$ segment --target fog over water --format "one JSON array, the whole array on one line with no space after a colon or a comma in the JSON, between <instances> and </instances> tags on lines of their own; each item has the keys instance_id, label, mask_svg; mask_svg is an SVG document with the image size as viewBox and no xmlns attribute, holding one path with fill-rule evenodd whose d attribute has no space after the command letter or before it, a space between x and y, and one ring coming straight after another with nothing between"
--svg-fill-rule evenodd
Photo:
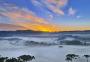
<instances>
[{"instance_id":1,"label":"fog over water","mask_svg":"<svg viewBox=\"0 0 90 62\"><path fill-rule=\"evenodd\" d=\"M14 36L16 37L12 36L14 37L1 37L0 40L1 38L0 45L0 55L4 56L13 57L17 57L21 55L28 54L35 56L36 59L30 62L65 62L66 55L69 54L76 54L81 56L81 57L85 54L90 54L90 46L82 46L68 45L61 45L64 46L60 48L59 45L44 46L26 46L25 47L24 42L29 41L45 42L50 43L56 43L57 42L56 39L58 38L50 38L46 37L48 38L44 38L38 37L39 38L35 37L18 37ZM85 62L85 58L82 60L81 61L82 58L78 59L75 61Z\"/></svg>"}]
</instances>

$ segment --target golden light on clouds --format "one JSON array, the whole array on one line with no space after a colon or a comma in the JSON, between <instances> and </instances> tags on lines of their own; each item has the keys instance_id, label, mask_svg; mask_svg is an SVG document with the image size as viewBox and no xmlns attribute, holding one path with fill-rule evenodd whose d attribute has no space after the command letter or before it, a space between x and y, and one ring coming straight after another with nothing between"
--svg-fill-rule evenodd
<instances>
[{"instance_id":1,"label":"golden light on clouds","mask_svg":"<svg viewBox=\"0 0 90 62\"><path fill-rule=\"evenodd\" d=\"M24 28L20 30L34 30L34 31L43 31L43 32L76 31L76 30L90 30L90 26L65 26L65 25L58 25L53 23L45 19L38 16L36 16L36 14L34 14L32 11L28 10L29 9L23 8L23 9L17 9L17 11L12 11L11 13L10 11L5 12L1 13L3 15L9 18L10 21L13 23L13 25L19 26L20 27ZM55 8L55 7L50 7L50 9L53 9L56 12L61 14L64 15L64 12L61 10ZM62 2L60 2L60 5L62 3L63 6L63 3L62 2L63 2L64 0L62 0ZM17 28L15 28L16 30L20 29L20 28L17 29ZM64 4L65 4L66 0L65 1ZM52 15L50 17L52 17Z\"/></svg>"},{"instance_id":2,"label":"golden light on clouds","mask_svg":"<svg viewBox=\"0 0 90 62\"><path fill-rule=\"evenodd\" d=\"M27 15L27 13L23 15L22 14L21 12L15 13L16 12L13 13L9 12L7 13L3 13L3 15L7 16L11 19L12 23L13 21L15 26L16 25L21 26L26 28L26 30L31 30L38 31L51 32L55 32L60 31L60 27L59 29L58 26L55 25L50 23L46 20L42 18L32 15L34 14L28 13ZM22 19L24 19L24 22L22 22ZM27 19L29 22L26 22Z\"/></svg>"},{"instance_id":3,"label":"golden light on clouds","mask_svg":"<svg viewBox=\"0 0 90 62\"><path fill-rule=\"evenodd\" d=\"M47 20L37 17L32 14L29 13L29 14L22 15L22 14L18 12L19 13L14 13L8 12L10 13L5 14L7 13L3 14L7 16L12 20L13 23L14 21L14 25L21 26L25 28L24 30L32 30L37 31L50 32L54 32L65 31L69 31L82 30L90 30L90 26L69 26L57 25L53 23L49 23ZM29 20L29 22L22 22L22 19L24 19L24 21Z\"/></svg>"},{"instance_id":4,"label":"golden light on clouds","mask_svg":"<svg viewBox=\"0 0 90 62\"><path fill-rule=\"evenodd\" d=\"M45 3L48 8L55 13L61 15L65 15L64 11L61 9L63 7L67 5L68 1L69 0L47 0L47 2ZM53 5L51 4L55 4L55 6Z\"/></svg>"},{"instance_id":5,"label":"golden light on clouds","mask_svg":"<svg viewBox=\"0 0 90 62\"><path fill-rule=\"evenodd\" d=\"M37 24L33 23L17 23L17 25L22 26L27 28L25 29L37 31L50 32L56 32L60 31L60 28L56 27L58 26L47 24L39 24L35 23Z\"/></svg>"}]
</instances>

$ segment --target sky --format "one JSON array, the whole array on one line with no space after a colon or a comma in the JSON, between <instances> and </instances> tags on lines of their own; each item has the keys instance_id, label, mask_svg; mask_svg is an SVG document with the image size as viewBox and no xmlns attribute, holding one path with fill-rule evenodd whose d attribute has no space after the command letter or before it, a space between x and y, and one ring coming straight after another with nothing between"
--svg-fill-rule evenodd
<instances>
[{"instance_id":1,"label":"sky","mask_svg":"<svg viewBox=\"0 0 90 62\"><path fill-rule=\"evenodd\" d=\"M83 30L90 30L90 11L89 13L90 9L90 0L0 0L0 30L20 30L18 29L27 30L44 31L52 32L61 31L66 31ZM13 25L15 27L9 27Z\"/></svg>"}]
</instances>

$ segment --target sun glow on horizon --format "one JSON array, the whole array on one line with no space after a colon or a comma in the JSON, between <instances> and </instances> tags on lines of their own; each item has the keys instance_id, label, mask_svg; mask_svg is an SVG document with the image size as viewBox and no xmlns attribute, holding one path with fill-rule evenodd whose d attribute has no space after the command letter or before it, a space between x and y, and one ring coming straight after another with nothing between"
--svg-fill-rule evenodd
<instances>
[{"instance_id":1,"label":"sun glow on horizon","mask_svg":"<svg viewBox=\"0 0 90 62\"><path fill-rule=\"evenodd\" d=\"M16 28L13 30L19 30L17 29L24 30L32 30L36 31L51 32L69 31L73 31L80 30L80 31L85 30L90 30L90 26L89 23L90 21L84 18L82 18L84 16L80 15L79 14L76 9L77 8L72 7L74 6L69 6L68 8L68 4L69 0L41 0L43 1L35 0L29 0L31 1L27 3L32 3L32 6L31 4L25 5L27 6L22 5L20 6L17 1L19 0L15 1L18 3L16 5L16 3L12 1L14 3L9 2L11 3L8 3L4 1L0 3L0 10L1 10L0 14L0 18L5 19L5 22L3 23L7 23L6 24L10 22L13 26L14 25L17 27L13 27L15 26L11 27L12 30L14 28L12 27ZM1 26L0 27L5 29L5 28L10 29L10 27L11 25L9 27ZM4 20L0 20L2 24L3 21ZM88 21L83 21L81 20L85 20L84 19ZM69 25L71 24L71 26L67 26ZM59 24L56 24L57 22ZM82 19L80 19L81 17ZM75 19L76 21L74 21ZM54 23L55 21L56 23ZM75 24L73 23L75 22ZM80 26L77 26L78 25ZM86 25L88 26L85 26Z\"/></svg>"},{"instance_id":2,"label":"sun glow on horizon","mask_svg":"<svg viewBox=\"0 0 90 62\"><path fill-rule=\"evenodd\" d=\"M90 30L90 26L70 26L58 25L50 22L42 18L40 18L36 16L32 15L34 14L28 13L29 14L26 13L25 15L25 12L23 16L22 13L24 11L16 13L14 12L15 13L7 12L9 13L4 13L2 14L10 18L12 22L14 22L15 25L24 27L25 28L24 31L25 29L28 30L40 31L47 32L55 32L66 31L70 31L83 30ZM28 20L30 22L26 22L25 20ZM23 19L25 19L24 21L24 22L23 23Z\"/></svg>"}]
</instances>

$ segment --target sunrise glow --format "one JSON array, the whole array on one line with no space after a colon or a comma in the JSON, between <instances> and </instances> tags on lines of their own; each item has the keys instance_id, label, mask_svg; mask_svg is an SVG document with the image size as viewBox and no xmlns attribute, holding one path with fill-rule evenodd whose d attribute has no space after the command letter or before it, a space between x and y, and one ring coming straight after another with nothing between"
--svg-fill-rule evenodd
<instances>
[{"instance_id":1,"label":"sunrise glow","mask_svg":"<svg viewBox=\"0 0 90 62\"><path fill-rule=\"evenodd\" d=\"M8 26L8 24L10 24L9 26L12 26L13 25L15 29L13 30L32 30L36 31L51 32L67 31L85 30L90 30L90 20L87 14L88 14L85 9L81 8L79 10L79 8L77 5L75 9L74 4L69 5L70 1L68 0L39 0L41 1L37 0L30 0L29 3L30 4L24 4L28 2L29 1L26 1L22 0L22 4L20 5L19 3L21 2L18 2L14 1L16 2L11 1L10 3L8 0L8 3L4 1L1 1L0 8L1 12L0 13L0 19L1 17L0 23L3 23L5 25L4 28L2 24L1 29L9 30L9 29L11 30ZM84 11L86 14L84 15L83 16ZM81 13L80 11L83 9L83 10ZM75 4L77 3L73 2L71 3L75 3ZM79 4L78 1L77 4ZM88 8L87 5L86 8ZM82 6L81 4L80 7ZM17 28L18 27L20 28Z\"/></svg>"}]
</instances>

